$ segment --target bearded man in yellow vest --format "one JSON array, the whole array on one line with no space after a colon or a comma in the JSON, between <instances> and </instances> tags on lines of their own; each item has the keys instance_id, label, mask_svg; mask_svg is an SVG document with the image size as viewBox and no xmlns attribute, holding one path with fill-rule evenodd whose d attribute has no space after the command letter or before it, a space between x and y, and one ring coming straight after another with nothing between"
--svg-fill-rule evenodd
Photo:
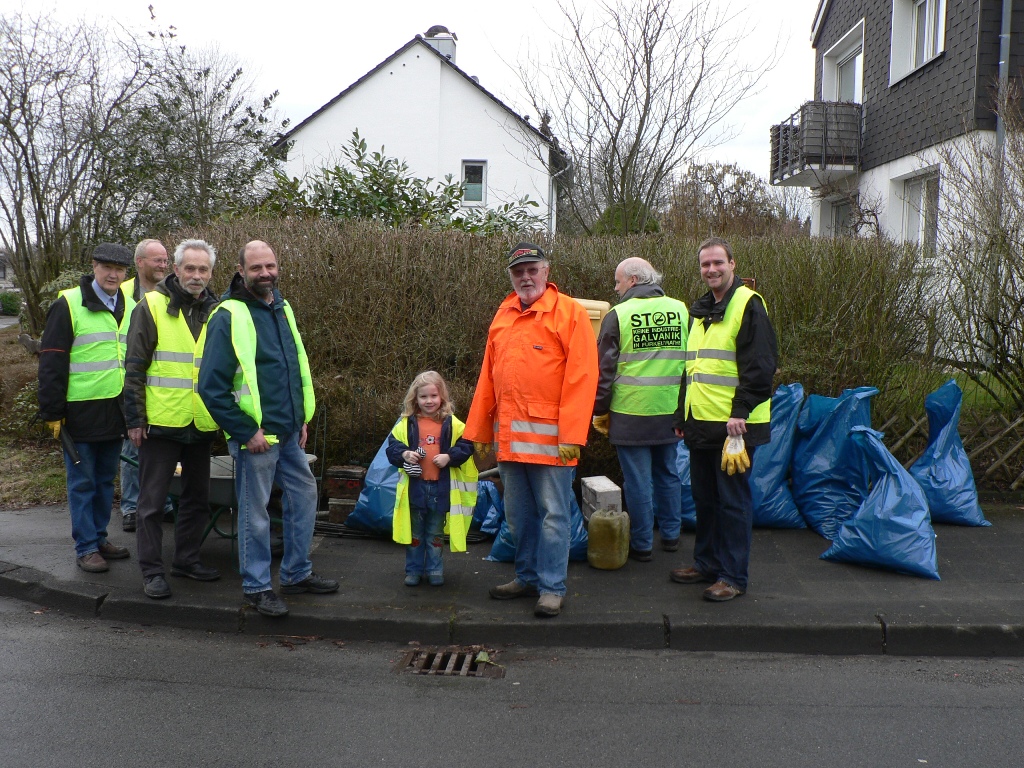
<instances>
[{"instance_id":1,"label":"bearded man in yellow vest","mask_svg":"<svg viewBox=\"0 0 1024 768\"><path fill-rule=\"evenodd\" d=\"M212 581L221 577L218 571L201 563L199 554L202 533L209 516L210 448L218 428L196 392L199 364L197 354L205 340L206 323L218 300L207 288L217 256L214 248L203 240L183 240L174 251L174 271L143 296L134 310L128 335L125 409L129 438L138 451L139 492L137 510L137 545L145 595L157 600L171 596L162 558L162 523L165 499L178 462L181 466L182 489L175 524L175 544L170 574L200 581Z\"/></svg>"},{"instance_id":2,"label":"bearded man in yellow vest","mask_svg":"<svg viewBox=\"0 0 1024 768\"><path fill-rule=\"evenodd\" d=\"M271 588L270 519L266 508L275 481L283 491L284 552L280 572L281 591L285 594L313 593L323 594L337 591L339 582L314 574L309 556L318 499L317 487L306 458L307 427L316 407L308 359L290 306L277 289L278 264L272 248L264 241L252 241L241 249L238 271L207 326L206 343L198 380L200 397L228 438L228 448L235 461L235 483L239 520L239 561L245 602L265 616L285 616L289 609Z\"/></svg>"},{"instance_id":3,"label":"bearded man in yellow vest","mask_svg":"<svg viewBox=\"0 0 1024 768\"><path fill-rule=\"evenodd\" d=\"M721 238L709 238L697 249L701 276L710 291L691 305L685 374L681 383L674 425L677 436L682 437L690 450L692 494L696 510L696 533L693 565L672 570L669 577L677 583L713 583L703 593L705 599L716 602L731 600L747 591L753 515L748 469L726 456L726 439L742 438L747 458L753 463L755 447L770 442L770 403L777 358L776 337L761 296L745 286L735 274L735 264L729 243Z\"/></svg>"},{"instance_id":4,"label":"bearded man in yellow vest","mask_svg":"<svg viewBox=\"0 0 1024 768\"><path fill-rule=\"evenodd\" d=\"M602 320L598 341L600 375L595 403L593 424L615 447L624 478L623 490L630 521L629 557L644 563L652 559L654 521L658 523L662 549L671 552L678 550L681 524L681 485L677 467L678 439L673 430L673 420L684 363L688 329L688 313L685 304L667 296L661 286L662 275L645 259L633 257L623 260L615 270L615 290L621 300Z\"/></svg>"},{"instance_id":5,"label":"bearded man in yellow vest","mask_svg":"<svg viewBox=\"0 0 1024 768\"><path fill-rule=\"evenodd\" d=\"M108 571L108 560L129 558L128 550L107 541L107 527L110 522L114 485L121 445L126 433L122 404L126 336L133 300L119 290L131 261L131 250L119 244L101 243L93 251L93 273L82 277L77 287L63 291L49 309L41 343L38 376L39 413L58 440L63 429L71 438L79 461L64 451L68 497L77 563L83 570L94 573Z\"/></svg>"}]
</instances>

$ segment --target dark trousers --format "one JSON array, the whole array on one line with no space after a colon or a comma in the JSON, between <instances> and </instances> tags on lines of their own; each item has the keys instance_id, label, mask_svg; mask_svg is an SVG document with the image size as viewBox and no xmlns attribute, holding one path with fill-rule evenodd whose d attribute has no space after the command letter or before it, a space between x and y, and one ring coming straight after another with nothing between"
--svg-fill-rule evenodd
<instances>
[{"instance_id":1,"label":"dark trousers","mask_svg":"<svg viewBox=\"0 0 1024 768\"><path fill-rule=\"evenodd\" d=\"M721 469L721 449L690 449L691 490L696 510L696 535L694 549L694 567L706 574L742 590L747 590L750 549L752 537L752 503L749 482L750 471L730 476ZM747 446L748 455L753 463L754 448Z\"/></svg>"},{"instance_id":2,"label":"dark trousers","mask_svg":"<svg viewBox=\"0 0 1024 768\"><path fill-rule=\"evenodd\" d=\"M143 440L139 452L139 481L140 489L137 508L137 543L139 564L144 577L165 573L162 555L162 523L164 504L177 462L182 464L182 487L175 527L175 546L172 566L189 566L198 562L202 533L209 517L210 442L186 443L153 437Z\"/></svg>"}]
</instances>

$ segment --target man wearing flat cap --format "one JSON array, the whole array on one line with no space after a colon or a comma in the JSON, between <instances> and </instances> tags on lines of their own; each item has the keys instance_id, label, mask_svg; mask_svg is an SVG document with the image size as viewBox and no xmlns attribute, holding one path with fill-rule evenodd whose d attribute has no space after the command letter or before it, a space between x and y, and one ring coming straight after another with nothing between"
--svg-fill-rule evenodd
<instances>
[{"instance_id":1,"label":"man wearing flat cap","mask_svg":"<svg viewBox=\"0 0 1024 768\"><path fill-rule=\"evenodd\" d=\"M70 436L77 457L64 450L68 497L77 565L88 573L108 571L108 560L129 558L129 551L107 541L107 527L110 519L114 485L121 445L126 433L121 397L125 376L126 333L135 301L119 290L132 259L132 251L121 245L101 242L93 252L92 273L82 277L77 287L62 291L49 310L41 342L38 376L39 413L58 440L63 430Z\"/></svg>"},{"instance_id":2,"label":"man wearing flat cap","mask_svg":"<svg viewBox=\"0 0 1024 768\"><path fill-rule=\"evenodd\" d=\"M582 305L562 293L548 280L549 264L541 247L526 242L517 244L508 255L507 266L513 291L500 305L489 329L484 359L463 437L472 441L481 458L494 449L503 486L506 515L516 546L514 581L490 589L493 599L538 597L534 612L539 618L559 615L566 590L573 469L587 438L598 379L597 347L590 319Z\"/></svg>"}]
</instances>

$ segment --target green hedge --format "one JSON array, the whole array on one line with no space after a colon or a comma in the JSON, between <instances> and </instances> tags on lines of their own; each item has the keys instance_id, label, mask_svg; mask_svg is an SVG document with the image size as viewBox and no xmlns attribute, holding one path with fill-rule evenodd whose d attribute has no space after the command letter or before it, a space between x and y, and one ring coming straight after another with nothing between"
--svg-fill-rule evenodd
<instances>
[{"instance_id":1,"label":"green hedge","mask_svg":"<svg viewBox=\"0 0 1024 768\"><path fill-rule=\"evenodd\" d=\"M419 370L437 368L450 382L458 415L466 416L481 361L487 329L496 307L511 289L503 266L510 241L445 231L387 230L361 223L255 219L229 221L203 231L189 230L178 235L205 237L222 252L214 284L223 289L234 269L239 248L249 239L265 239L274 247L281 265L281 288L295 308L313 368L319 400L327 411L327 462L369 461L392 425L409 382ZM733 241L738 275L755 278L779 337L781 366L775 383L801 382L807 392L834 395L851 386L872 385L883 391L875 404L876 424L901 411L922 414L924 394L944 380L944 373L924 362L919 352L926 347L925 275L915 249L876 240L830 240L802 238L762 238ZM551 280L570 295L614 302L613 271L618 262L629 256L643 256L664 272L666 292L689 303L703 293L696 264L697 241L658 233L646 236L561 239L550 245ZM606 441L594 438L583 471L618 476L617 468Z\"/></svg>"}]
</instances>

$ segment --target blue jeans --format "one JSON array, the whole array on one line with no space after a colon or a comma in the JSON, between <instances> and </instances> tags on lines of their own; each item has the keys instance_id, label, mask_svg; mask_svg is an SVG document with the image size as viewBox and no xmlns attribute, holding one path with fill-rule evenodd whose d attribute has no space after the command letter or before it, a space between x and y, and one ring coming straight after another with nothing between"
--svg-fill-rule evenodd
<instances>
[{"instance_id":1,"label":"blue jeans","mask_svg":"<svg viewBox=\"0 0 1024 768\"><path fill-rule=\"evenodd\" d=\"M506 517L516 548L515 562L516 578L521 584L536 587L541 594L549 593L564 597L566 590L565 581L568 568L573 467L507 462L499 462L498 467L503 485Z\"/></svg>"},{"instance_id":2,"label":"blue jeans","mask_svg":"<svg viewBox=\"0 0 1024 768\"><path fill-rule=\"evenodd\" d=\"M439 495L439 481L423 481L414 479L410 482L420 482L426 497L426 507L410 507L411 519L412 543L406 547L406 560L405 571L407 575L443 575L442 555L444 542L443 535L446 512L440 511L441 499Z\"/></svg>"},{"instance_id":3,"label":"blue jeans","mask_svg":"<svg viewBox=\"0 0 1024 768\"><path fill-rule=\"evenodd\" d=\"M691 490L696 510L696 534L694 550L694 567L706 574L742 590L747 590L753 518L751 494L749 484L750 470L730 476L721 469L721 449L690 449ZM747 450L752 463L754 459L754 447L747 446Z\"/></svg>"},{"instance_id":4,"label":"blue jeans","mask_svg":"<svg viewBox=\"0 0 1024 768\"><path fill-rule=\"evenodd\" d=\"M657 520L662 540L679 538L681 523L681 485L677 467L678 442L668 444L644 446L615 445L624 478L624 496L630 519L630 547L639 551L650 551L653 547L653 523Z\"/></svg>"},{"instance_id":5,"label":"blue jeans","mask_svg":"<svg viewBox=\"0 0 1024 768\"><path fill-rule=\"evenodd\" d=\"M318 499L317 487L303 449L298 446L298 432L279 436L279 442L262 454L240 449L238 441L228 440L228 449L235 462L235 488L238 507L239 529L239 566L243 581L243 592L250 594L271 589L270 517L267 508L273 486L277 484L283 490L282 511L284 550L280 571L281 586L301 582L312 573L312 564L309 558Z\"/></svg>"},{"instance_id":6,"label":"blue jeans","mask_svg":"<svg viewBox=\"0 0 1024 768\"><path fill-rule=\"evenodd\" d=\"M137 504L140 491L139 476L139 468L126 461L120 461L121 502L120 506L122 515L126 515L137 512ZM131 459L138 463L139 449L127 438L121 445L121 455ZM164 502L163 512L174 512L174 506L172 498L168 495Z\"/></svg>"},{"instance_id":7,"label":"blue jeans","mask_svg":"<svg viewBox=\"0 0 1024 768\"><path fill-rule=\"evenodd\" d=\"M107 526L110 520L115 477L117 470L121 445L119 439L97 442L74 442L81 460L77 466L72 464L66 452L64 456L66 471L68 498L76 556L81 557L99 550L100 546L107 541Z\"/></svg>"}]
</instances>

